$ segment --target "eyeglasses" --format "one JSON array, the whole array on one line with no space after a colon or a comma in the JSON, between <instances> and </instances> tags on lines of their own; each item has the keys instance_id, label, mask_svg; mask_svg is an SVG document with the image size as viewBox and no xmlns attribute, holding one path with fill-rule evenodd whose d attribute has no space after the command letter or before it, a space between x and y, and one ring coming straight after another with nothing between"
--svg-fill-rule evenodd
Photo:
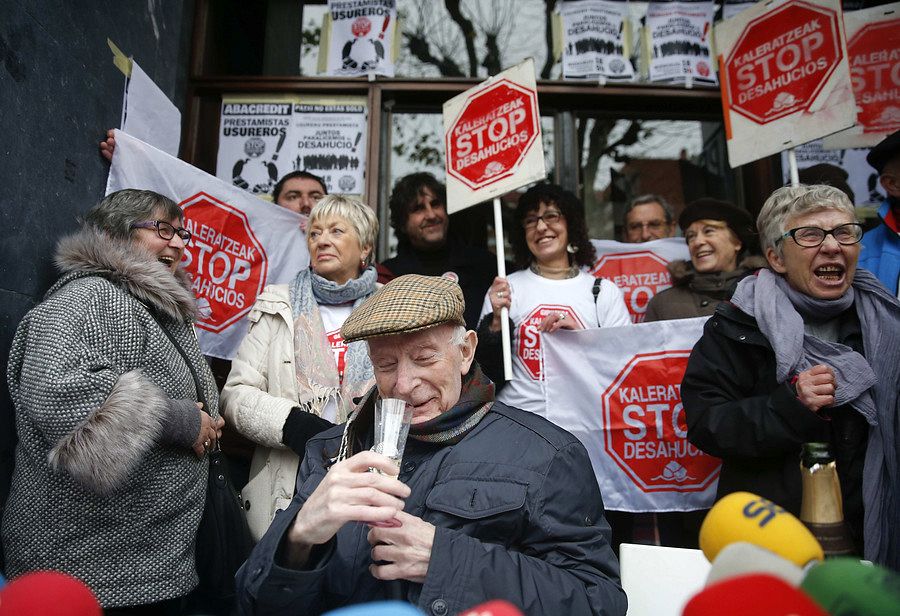
<instances>
[{"instance_id":1,"label":"eyeglasses","mask_svg":"<svg viewBox=\"0 0 900 616\"><path fill-rule=\"evenodd\" d=\"M522 221L522 225L524 229L529 230L535 228L540 220L542 221L548 226L559 222L563 218L563 214L556 210L547 210L541 215L533 215L525 217Z\"/></svg>"},{"instance_id":2,"label":"eyeglasses","mask_svg":"<svg viewBox=\"0 0 900 616\"><path fill-rule=\"evenodd\" d=\"M667 223L664 221L657 220L643 223L636 222L626 224L626 230L633 232L641 231L645 228L651 231L660 231Z\"/></svg>"},{"instance_id":3,"label":"eyeglasses","mask_svg":"<svg viewBox=\"0 0 900 616\"><path fill-rule=\"evenodd\" d=\"M797 245L804 247L816 247L821 245L824 241L827 235L832 235L839 244L844 245L852 245L857 243L862 239L863 231L862 225L858 223L847 223L834 228L830 230L826 230L818 227L810 226L800 227L792 229L784 233L778 240L778 242L791 236Z\"/></svg>"},{"instance_id":4,"label":"eyeglasses","mask_svg":"<svg viewBox=\"0 0 900 616\"><path fill-rule=\"evenodd\" d=\"M130 225L130 229L143 228L155 228L160 238L167 240L171 240L176 234L181 238L185 245L189 244L192 237L192 233L183 227L175 227L166 221L156 220L154 221L148 221L133 223Z\"/></svg>"}]
</instances>

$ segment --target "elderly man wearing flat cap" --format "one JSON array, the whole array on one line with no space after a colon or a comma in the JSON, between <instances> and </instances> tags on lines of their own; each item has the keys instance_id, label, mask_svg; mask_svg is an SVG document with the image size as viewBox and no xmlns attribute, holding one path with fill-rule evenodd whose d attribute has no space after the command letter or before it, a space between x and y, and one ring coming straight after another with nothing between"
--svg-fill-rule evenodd
<instances>
[{"instance_id":1,"label":"elderly man wearing flat cap","mask_svg":"<svg viewBox=\"0 0 900 616\"><path fill-rule=\"evenodd\" d=\"M867 156L867 161L879 173L879 181L888 196L877 211L882 224L864 234L862 241L862 249L859 259L859 266L873 272L876 276L894 295L899 296L898 290L900 279L900 131L896 131L874 147Z\"/></svg>"},{"instance_id":2,"label":"elderly man wearing flat cap","mask_svg":"<svg viewBox=\"0 0 900 616\"><path fill-rule=\"evenodd\" d=\"M341 328L344 341L367 340L377 384L344 426L338 426L310 439L297 481L297 494L288 508L276 515L269 529L237 576L241 606L249 614L314 614L345 605L399 596L434 616L452 615L490 599L505 599L531 615L625 614L626 602L599 491L586 450L575 437L538 416L494 401L494 387L473 360L478 337L463 326L464 301L459 285L445 278L405 275L388 283L354 311ZM387 458L373 451L373 408L377 397L403 399L414 414L401 468Z\"/></svg>"}]
</instances>

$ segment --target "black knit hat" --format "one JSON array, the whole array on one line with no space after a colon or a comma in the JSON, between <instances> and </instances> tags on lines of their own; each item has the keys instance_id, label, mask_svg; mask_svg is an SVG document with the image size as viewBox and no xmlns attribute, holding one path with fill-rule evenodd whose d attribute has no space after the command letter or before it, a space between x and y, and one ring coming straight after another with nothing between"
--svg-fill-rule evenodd
<instances>
[{"instance_id":1,"label":"black knit hat","mask_svg":"<svg viewBox=\"0 0 900 616\"><path fill-rule=\"evenodd\" d=\"M678 219L679 226L684 233L691 224L699 220L715 220L725 222L730 229L736 234L742 245L742 252L758 252L758 238L753 219L748 212L727 201L710 198L702 198L694 201L685 207Z\"/></svg>"},{"instance_id":2,"label":"black knit hat","mask_svg":"<svg viewBox=\"0 0 900 616\"><path fill-rule=\"evenodd\" d=\"M895 157L900 156L900 129L887 137L871 149L866 158L867 162L881 175L887 163Z\"/></svg>"},{"instance_id":3,"label":"black knit hat","mask_svg":"<svg viewBox=\"0 0 900 616\"><path fill-rule=\"evenodd\" d=\"M799 179L801 184L810 185L816 185L820 184L832 186L845 193L849 198L851 203L855 203L855 195L848 183L849 175L847 171L835 165L827 163L821 163L799 170Z\"/></svg>"}]
</instances>

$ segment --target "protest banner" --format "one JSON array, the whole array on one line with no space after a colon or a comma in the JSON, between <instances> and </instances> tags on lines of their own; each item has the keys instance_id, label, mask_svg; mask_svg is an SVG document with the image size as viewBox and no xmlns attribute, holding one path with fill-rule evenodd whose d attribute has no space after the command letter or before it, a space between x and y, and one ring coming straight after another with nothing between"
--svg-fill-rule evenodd
<instances>
[{"instance_id":1,"label":"protest banner","mask_svg":"<svg viewBox=\"0 0 900 616\"><path fill-rule=\"evenodd\" d=\"M691 259L684 238L665 238L641 243L625 243L609 240L591 240L597 252L597 259L589 271L593 275L611 280L622 290L629 313L635 323L642 322L650 299L658 293L673 285L667 266L671 261Z\"/></svg>"},{"instance_id":2,"label":"protest banner","mask_svg":"<svg viewBox=\"0 0 900 616\"><path fill-rule=\"evenodd\" d=\"M844 24L846 32L851 81L857 108L857 121L855 126L825 138L824 147L830 149L872 147L890 134L900 129L900 1L867 9L844 13Z\"/></svg>"},{"instance_id":3,"label":"protest banner","mask_svg":"<svg viewBox=\"0 0 900 616\"><path fill-rule=\"evenodd\" d=\"M645 50L649 59L649 79L654 82L661 81L684 80L689 83L694 82L716 84L717 80L710 45L710 36L716 5L712 2L651 2L647 9L645 30L647 41Z\"/></svg>"},{"instance_id":4,"label":"protest banner","mask_svg":"<svg viewBox=\"0 0 900 616\"><path fill-rule=\"evenodd\" d=\"M729 162L732 168L782 151L852 126L855 120L855 106L852 95L839 0L776 0L759 4L716 26L715 32L719 55L722 98Z\"/></svg>"},{"instance_id":5,"label":"protest banner","mask_svg":"<svg viewBox=\"0 0 900 616\"><path fill-rule=\"evenodd\" d=\"M327 52L325 74L333 76L381 75L393 78L395 70L392 52L396 35L397 13L396 0L328 0L328 11L323 25L322 46Z\"/></svg>"},{"instance_id":6,"label":"protest banner","mask_svg":"<svg viewBox=\"0 0 900 616\"><path fill-rule=\"evenodd\" d=\"M292 127L293 98L281 95L225 95L222 102L216 177L256 194L270 194L275 184L281 176L292 170L290 156L282 155Z\"/></svg>"},{"instance_id":7,"label":"protest banner","mask_svg":"<svg viewBox=\"0 0 900 616\"><path fill-rule=\"evenodd\" d=\"M366 164L367 111L365 97L337 97L329 99L304 99L294 104L292 146L289 152L295 170L305 170L322 178L329 193L360 195L364 192L364 175Z\"/></svg>"},{"instance_id":8,"label":"protest banner","mask_svg":"<svg viewBox=\"0 0 900 616\"><path fill-rule=\"evenodd\" d=\"M486 200L493 199L495 237L498 275L506 277L505 257L500 195L545 177L545 171L533 59L529 59L500 73L444 103L443 108L443 123L445 136L447 184L447 211L451 214ZM508 311L504 307L501 322L505 376L510 379L512 373Z\"/></svg>"},{"instance_id":9,"label":"protest banner","mask_svg":"<svg viewBox=\"0 0 900 616\"><path fill-rule=\"evenodd\" d=\"M196 324L200 347L204 354L226 359L233 357L247 330L246 316L265 285L289 282L300 269L308 266L309 258L304 237L299 227L300 217L295 213L253 196L190 165L166 154L120 131L115 131L116 150L107 184L107 194L125 188L152 190L175 200L183 210L185 228L194 234L184 253L182 264L191 278L192 288L198 299L200 318Z\"/></svg>"},{"instance_id":10,"label":"protest banner","mask_svg":"<svg viewBox=\"0 0 900 616\"><path fill-rule=\"evenodd\" d=\"M687 511L710 507L714 500L721 461L702 452L687 441L687 426L680 394L680 386L692 347L700 337L706 317L647 323L627 327L592 329L576 331L561 330L543 337L546 417L578 438L587 449L607 509L632 512Z\"/></svg>"},{"instance_id":11,"label":"protest banner","mask_svg":"<svg viewBox=\"0 0 900 616\"><path fill-rule=\"evenodd\" d=\"M628 17L628 4L621 2L602 0L576 0L562 3L560 10L564 39L562 63L563 78L596 78L613 81L633 81L635 76L634 69L629 59L630 51L626 45L626 34L630 32Z\"/></svg>"}]
</instances>

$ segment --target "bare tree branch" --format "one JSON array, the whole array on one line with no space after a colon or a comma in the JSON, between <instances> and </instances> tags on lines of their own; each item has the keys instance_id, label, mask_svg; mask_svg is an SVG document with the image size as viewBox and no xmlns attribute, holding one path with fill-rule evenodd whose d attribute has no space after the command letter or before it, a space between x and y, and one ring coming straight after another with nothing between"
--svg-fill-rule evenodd
<instances>
[{"instance_id":1,"label":"bare tree branch","mask_svg":"<svg viewBox=\"0 0 900 616\"><path fill-rule=\"evenodd\" d=\"M485 33L485 40L486 52L482 64L487 70L489 75L494 75L498 73L502 70L502 66L501 53L497 42L499 33Z\"/></svg>"},{"instance_id":2,"label":"bare tree branch","mask_svg":"<svg viewBox=\"0 0 900 616\"><path fill-rule=\"evenodd\" d=\"M469 67L469 76L473 77L477 76L477 57L475 47L476 30L472 22L463 15L461 11L460 0L445 0L444 4L453 21L457 24L462 32L464 37Z\"/></svg>"},{"instance_id":3,"label":"bare tree branch","mask_svg":"<svg viewBox=\"0 0 900 616\"><path fill-rule=\"evenodd\" d=\"M465 76L459 66L450 58L444 57L438 58L431 54L428 41L422 34L405 32L403 34L407 39L409 52L416 58L423 63L432 65L436 67L442 76L461 77Z\"/></svg>"}]
</instances>

